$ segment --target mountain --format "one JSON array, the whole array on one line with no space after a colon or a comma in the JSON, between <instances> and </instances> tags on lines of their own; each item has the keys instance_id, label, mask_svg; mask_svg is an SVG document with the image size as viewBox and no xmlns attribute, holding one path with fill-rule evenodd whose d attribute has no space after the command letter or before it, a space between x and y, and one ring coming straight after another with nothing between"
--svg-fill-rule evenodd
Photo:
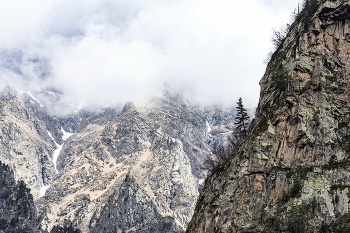
<instances>
[{"instance_id":1,"label":"mountain","mask_svg":"<svg viewBox=\"0 0 350 233\"><path fill-rule=\"evenodd\" d=\"M297 15L286 36L272 56L265 73L260 82L261 89L259 105L250 132L233 155L231 160L216 167L207 178L197 203L194 215L186 232L349 232L350 228L349 204L350 200L349 160L350 146L349 142L350 130L349 120L350 106L349 92L350 8L350 0L307 0L301 12Z\"/></svg>"},{"instance_id":2,"label":"mountain","mask_svg":"<svg viewBox=\"0 0 350 233\"><path fill-rule=\"evenodd\" d=\"M163 97L154 98L144 106L136 106L132 103L126 103L124 108L108 107L98 110L74 110L60 116L52 114L47 106L59 103L60 94L53 90L32 93L28 92L20 94L13 88L7 87L0 94L0 163L9 165L0 165L4 179L0 199L3 207L0 213L0 232L73 232L184 232L192 216L197 199L207 172L203 165L211 153L212 144L225 143L231 138L234 111L217 106L204 109L189 102L180 94L165 92Z\"/></svg>"},{"instance_id":3,"label":"mountain","mask_svg":"<svg viewBox=\"0 0 350 233\"><path fill-rule=\"evenodd\" d=\"M36 117L34 112L26 106L14 88L6 87L0 94L0 161L10 166L15 172L14 176L16 181L23 180L31 190L34 199L38 199L41 187L49 185L53 181L55 174L52 154L56 147L47 130L44 123Z\"/></svg>"},{"instance_id":4,"label":"mountain","mask_svg":"<svg viewBox=\"0 0 350 233\"><path fill-rule=\"evenodd\" d=\"M56 165L58 173L48 189L45 195L35 202L38 209L39 228L44 232L50 232L58 227L77 229L85 232L184 232L192 216L196 201L206 172L201 165L210 153L209 144L216 137L208 135L210 126L209 121L213 121L213 116L197 106L192 105L179 94L165 93L164 97L153 99L147 107L138 107L131 103L127 103L122 110L115 109L102 110L97 113L78 112L75 117L80 119L73 134L60 145L56 142L60 150ZM54 122L49 114L39 111L37 107L31 106L49 128ZM218 125L225 125L229 121L227 116L216 120ZM59 124L64 125L65 120L55 117Z\"/></svg>"},{"instance_id":5,"label":"mountain","mask_svg":"<svg viewBox=\"0 0 350 233\"><path fill-rule=\"evenodd\" d=\"M54 105L60 93L52 91L34 94L27 92L19 95L15 89L7 87L0 94L0 107L1 113L0 128L1 132L0 161L9 165L13 172L11 192L18 192L27 186L31 188L25 191L32 196L30 208L36 208L30 218L30 229L34 232L113 232L117 231L140 232L184 232L193 213L195 203L206 172L201 166L210 153L210 141L215 141L216 137L209 135L210 123L214 117L197 106L192 105L179 94L165 93L164 97L154 99L145 107L135 107L133 103L127 103L122 110L115 108L106 108L95 111L80 110L64 116L51 115L43 100L42 95ZM4 219L2 228L10 231L12 215ZM9 201L13 207L4 209L22 208L20 203ZM226 124L225 117L216 120Z\"/></svg>"}]
</instances>

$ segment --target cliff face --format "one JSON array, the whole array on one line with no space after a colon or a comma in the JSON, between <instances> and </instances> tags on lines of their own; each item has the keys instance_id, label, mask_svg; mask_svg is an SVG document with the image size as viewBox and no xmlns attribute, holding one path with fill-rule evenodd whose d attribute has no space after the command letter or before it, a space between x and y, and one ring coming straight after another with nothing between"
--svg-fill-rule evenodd
<instances>
[{"instance_id":1,"label":"cliff face","mask_svg":"<svg viewBox=\"0 0 350 233\"><path fill-rule=\"evenodd\" d=\"M50 184L55 176L52 158L52 153L56 147L49 135L44 123L37 118L31 109L26 106L14 89L8 87L0 93L0 161L9 165L15 172L16 181L23 180L30 188L35 199L39 198L39 192L42 186Z\"/></svg>"},{"instance_id":2,"label":"cliff face","mask_svg":"<svg viewBox=\"0 0 350 233\"><path fill-rule=\"evenodd\" d=\"M346 232L350 229L349 224L350 181L349 177L350 127L349 71L350 67L350 1L330 0L310 1L297 17L286 37L272 57L265 74L260 83L261 87L260 100L252 130L242 143L230 162L217 167L206 180L187 232Z\"/></svg>"},{"instance_id":3,"label":"cliff face","mask_svg":"<svg viewBox=\"0 0 350 233\"><path fill-rule=\"evenodd\" d=\"M0 232L9 233L16 233L25 232L32 233L36 232L36 227L35 223L36 219L36 212L33 197L30 193L30 189L28 189L23 181L16 182L13 171L6 165L5 165L0 162L0 228Z\"/></svg>"},{"instance_id":4,"label":"cliff face","mask_svg":"<svg viewBox=\"0 0 350 233\"><path fill-rule=\"evenodd\" d=\"M153 100L153 107L145 109L138 109L131 103L126 104L123 110L116 117L108 120L94 121L69 138L63 147L57 162L58 175L44 197L37 201L40 214L40 226L42 230L50 231L55 225L78 228L83 232L183 232L192 216L200 185L199 181L204 178L204 171L199 168L209 152L207 145L208 134L205 114L198 108L191 106L179 96L171 95L163 99Z\"/></svg>"}]
</instances>

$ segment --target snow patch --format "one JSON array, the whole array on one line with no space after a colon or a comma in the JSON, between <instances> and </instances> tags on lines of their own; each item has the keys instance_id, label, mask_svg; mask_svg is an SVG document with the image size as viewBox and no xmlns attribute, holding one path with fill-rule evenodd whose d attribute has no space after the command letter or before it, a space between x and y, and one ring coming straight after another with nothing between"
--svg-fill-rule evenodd
<instances>
[{"instance_id":1,"label":"snow patch","mask_svg":"<svg viewBox=\"0 0 350 233\"><path fill-rule=\"evenodd\" d=\"M53 90L49 90L45 92L50 95L56 95L60 96L62 95L56 92L51 91Z\"/></svg>"},{"instance_id":2,"label":"snow patch","mask_svg":"<svg viewBox=\"0 0 350 233\"><path fill-rule=\"evenodd\" d=\"M55 141L55 140L52 135L48 130L47 132L48 134L53 141Z\"/></svg>"},{"instance_id":3,"label":"snow patch","mask_svg":"<svg viewBox=\"0 0 350 233\"><path fill-rule=\"evenodd\" d=\"M207 132L210 133L211 131L212 130L208 121L206 121L207 128Z\"/></svg>"},{"instance_id":4,"label":"snow patch","mask_svg":"<svg viewBox=\"0 0 350 233\"><path fill-rule=\"evenodd\" d=\"M31 98L37 102L40 106L41 107L43 108L44 107L38 99L36 99L29 91L27 92L26 92Z\"/></svg>"},{"instance_id":5,"label":"snow patch","mask_svg":"<svg viewBox=\"0 0 350 233\"><path fill-rule=\"evenodd\" d=\"M58 174L57 165L57 160L60 153L64 145L64 143L61 145L57 144L52 135L49 131L47 131L49 135L52 139L56 145L57 147L58 148L54 151L53 158L53 162L56 173ZM65 142L71 135L72 137L73 133L70 133L66 132L61 126L61 130L63 134L62 138Z\"/></svg>"},{"instance_id":6,"label":"snow patch","mask_svg":"<svg viewBox=\"0 0 350 233\"><path fill-rule=\"evenodd\" d=\"M61 126L61 130L63 134L62 140L63 139L65 142L71 135L72 137L73 133L66 132Z\"/></svg>"},{"instance_id":7,"label":"snow patch","mask_svg":"<svg viewBox=\"0 0 350 233\"><path fill-rule=\"evenodd\" d=\"M199 185L202 185L203 184L205 180L204 179L200 179L198 182Z\"/></svg>"},{"instance_id":8,"label":"snow patch","mask_svg":"<svg viewBox=\"0 0 350 233\"><path fill-rule=\"evenodd\" d=\"M48 134L54 142L57 147L58 148L54 151L53 158L53 162L56 173L58 174L57 165L56 167L57 163L57 159L59 154L62 149L63 145L61 145L57 144L51 133L48 130L47 132Z\"/></svg>"},{"instance_id":9,"label":"snow patch","mask_svg":"<svg viewBox=\"0 0 350 233\"><path fill-rule=\"evenodd\" d=\"M57 165L57 160L60 153L62 149L64 144L60 145L59 146L56 142L57 148L54 152L53 157L53 162L56 173L58 174Z\"/></svg>"},{"instance_id":10,"label":"snow patch","mask_svg":"<svg viewBox=\"0 0 350 233\"><path fill-rule=\"evenodd\" d=\"M46 193L47 189L51 186L49 185L47 186L42 186L40 190L40 197L43 197Z\"/></svg>"}]
</instances>

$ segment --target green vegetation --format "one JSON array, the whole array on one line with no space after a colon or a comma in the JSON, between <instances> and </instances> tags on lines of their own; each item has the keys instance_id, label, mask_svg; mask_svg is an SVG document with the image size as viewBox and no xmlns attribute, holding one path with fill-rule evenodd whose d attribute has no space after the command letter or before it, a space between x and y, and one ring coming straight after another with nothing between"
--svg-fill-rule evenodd
<instances>
[{"instance_id":1,"label":"green vegetation","mask_svg":"<svg viewBox=\"0 0 350 233\"><path fill-rule=\"evenodd\" d=\"M301 195L301 190L302 192L303 185L302 181L298 178L296 178L293 183L292 187L290 188L288 192L287 193L284 189L283 192L283 194L280 200L278 201L280 201L279 205L285 204L286 203L290 201L290 199L298 197Z\"/></svg>"},{"instance_id":2,"label":"green vegetation","mask_svg":"<svg viewBox=\"0 0 350 233\"><path fill-rule=\"evenodd\" d=\"M288 90L288 87L290 83L291 79L290 77L285 70L282 65L279 65L279 68L273 72L273 74L271 78L272 82L272 86L274 89L275 90L280 92L284 92Z\"/></svg>"},{"instance_id":3,"label":"green vegetation","mask_svg":"<svg viewBox=\"0 0 350 233\"><path fill-rule=\"evenodd\" d=\"M337 183L339 184L332 184L330 188L331 191L343 190L347 188L350 188L350 187L349 185L345 185L341 183Z\"/></svg>"},{"instance_id":4,"label":"green vegetation","mask_svg":"<svg viewBox=\"0 0 350 233\"><path fill-rule=\"evenodd\" d=\"M312 21L311 21L314 14L318 8L319 4L317 0L304 0L300 10L299 6L293 13L294 23L293 21L292 25L288 24L280 29L274 31L271 41L275 48L275 52L269 54L269 67L274 67L273 69L277 67L286 56L287 53L291 48L294 44L293 56L296 56L296 51L298 47L300 39L300 35L296 35L294 39L283 49L283 47L286 38L290 32L290 29L294 27L296 23L304 22L304 32L309 26ZM271 64L272 61L275 64Z\"/></svg>"},{"instance_id":5,"label":"green vegetation","mask_svg":"<svg viewBox=\"0 0 350 233\"><path fill-rule=\"evenodd\" d=\"M317 210L319 204L315 197L310 203L305 203L298 205L293 204L288 210L284 207L280 205L277 209L275 214L271 215L268 214L265 209L261 209L259 217L260 218L259 222L263 225L263 232L268 233L287 232L296 233L300 233L313 232L312 227L309 223L310 220L312 220Z\"/></svg>"},{"instance_id":6,"label":"green vegetation","mask_svg":"<svg viewBox=\"0 0 350 233\"><path fill-rule=\"evenodd\" d=\"M320 233L346 233L350 232L350 215L349 213L345 213L337 218L334 222L333 220L332 222L327 224L323 222L320 228Z\"/></svg>"},{"instance_id":7,"label":"green vegetation","mask_svg":"<svg viewBox=\"0 0 350 233\"><path fill-rule=\"evenodd\" d=\"M283 166L281 161L279 161L278 165L273 167L273 170L280 171L282 171L288 173L292 170L291 169L290 167L285 167Z\"/></svg>"},{"instance_id":8,"label":"green vegetation","mask_svg":"<svg viewBox=\"0 0 350 233\"><path fill-rule=\"evenodd\" d=\"M230 145L224 145L216 142L212 146L212 154L209 154L203 164L202 168L214 172L223 171L229 163L231 159L235 156L235 152L236 152L239 144L246 136L248 131L248 127L250 123L249 121L250 117L248 116L247 111L244 107L243 103L242 98L239 98L236 109L237 109L237 115L234 120L236 120L235 125L237 125L237 130L233 131L234 136L230 140Z\"/></svg>"},{"instance_id":9,"label":"green vegetation","mask_svg":"<svg viewBox=\"0 0 350 233\"><path fill-rule=\"evenodd\" d=\"M296 15L295 19L295 23L303 22L304 24L304 28L307 29L310 25L312 22L312 18L314 14L317 10L319 6L319 2L316 0L304 0L303 4L302 5L302 9L300 13Z\"/></svg>"},{"instance_id":10,"label":"green vegetation","mask_svg":"<svg viewBox=\"0 0 350 233\"><path fill-rule=\"evenodd\" d=\"M342 121L343 122L339 122L338 125L338 129L341 129L349 126L348 125L346 122Z\"/></svg>"},{"instance_id":11,"label":"green vegetation","mask_svg":"<svg viewBox=\"0 0 350 233\"><path fill-rule=\"evenodd\" d=\"M322 169L327 170L332 170L341 168L345 168L348 167L349 163L349 161L347 159L342 161L336 161L336 156L334 155L332 155L328 163L323 165L322 168Z\"/></svg>"},{"instance_id":12,"label":"green vegetation","mask_svg":"<svg viewBox=\"0 0 350 233\"><path fill-rule=\"evenodd\" d=\"M336 76L332 75L327 75L325 76L326 80L327 80L332 82L336 80Z\"/></svg>"},{"instance_id":13,"label":"green vegetation","mask_svg":"<svg viewBox=\"0 0 350 233\"><path fill-rule=\"evenodd\" d=\"M342 148L349 154L350 154L350 112L340 113L338 109L336 109L332 111L334 119L336 119L338 122L337 132L340 137L338 138L340 138L339 142ZM340 163L343 163L348 164L348 159L344 161Z\"/></svg>"},{"instance_id":14,"label":"green vegetation","mask_svg":"<svg viewBox=\"0 0 350 233\"><path fill-rule=\"evenodd\" d=\"M312 87L315 87L313 88L317 87L317 85L314 81L310 80L308 81L307 81L305 85L301 88L298 90L300 96L301 95L303 94Z\"/></svg>"},{"instance_id":15,"label":"green vegetation","mask_svg":"<svg viewBox=\"0 0 350 233\"><path fill-rule=\"evenodd\" d=\"M297 178L297 179L294 180L293 185L291 188L291 189L289 193L291 198L294 198L299 196L303 187L303 184L301 180Z\"/></svg>"},{"instance_id":16,"label":"green vegetation","mask_svg":"<svg viewBox=\"0 0 350 233\"><path fill-rule=\"evenodd\" d=\"M256 138L257 137L263 133L264 132L268 130L268 126L269 126L267 118L263 117L260 121L255 127L249 134L247 137L247 139L251 140L255 140Z\"/></svg>"},{"instance_id":17,"label":"green vegetation","mask_svg":"<svg viewBox=\"0 0 350 233\"><path fill-rule=\"evenodd\" d=\"M235 118L236 122L235 123L237 126L237 128L243 138L246 136L247 132L247 128L249 124L249 119L250 117L248 116L247 111L244 107L243 105L242 98L239 98L236 109L237 109L237 115Z\"/></svg>"}]
</instances>

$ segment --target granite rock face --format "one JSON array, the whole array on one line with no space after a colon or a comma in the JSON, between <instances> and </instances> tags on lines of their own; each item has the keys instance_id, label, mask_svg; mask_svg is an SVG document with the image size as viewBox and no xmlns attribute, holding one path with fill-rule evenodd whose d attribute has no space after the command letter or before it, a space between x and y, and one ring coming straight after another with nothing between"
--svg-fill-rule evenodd
<instances>
[{"instance_id":1,"label":"granite rock face","mask_svg":"<svg viewBox=\"0 0 350 233\"><path fill-rule=\"evenodd\" d=\"M192 219L186 232L348 232L350 228L349 223L350 181L349 176L350 154L350 117L349 80L350 60L350 1L330 0L311 0L296 18L287 35L269 62L266 72L260 83L261 87L260 100L251 132L241 144L230 162L219 166L209 175L202 190Z\"/></svg>"}]
</instances>

